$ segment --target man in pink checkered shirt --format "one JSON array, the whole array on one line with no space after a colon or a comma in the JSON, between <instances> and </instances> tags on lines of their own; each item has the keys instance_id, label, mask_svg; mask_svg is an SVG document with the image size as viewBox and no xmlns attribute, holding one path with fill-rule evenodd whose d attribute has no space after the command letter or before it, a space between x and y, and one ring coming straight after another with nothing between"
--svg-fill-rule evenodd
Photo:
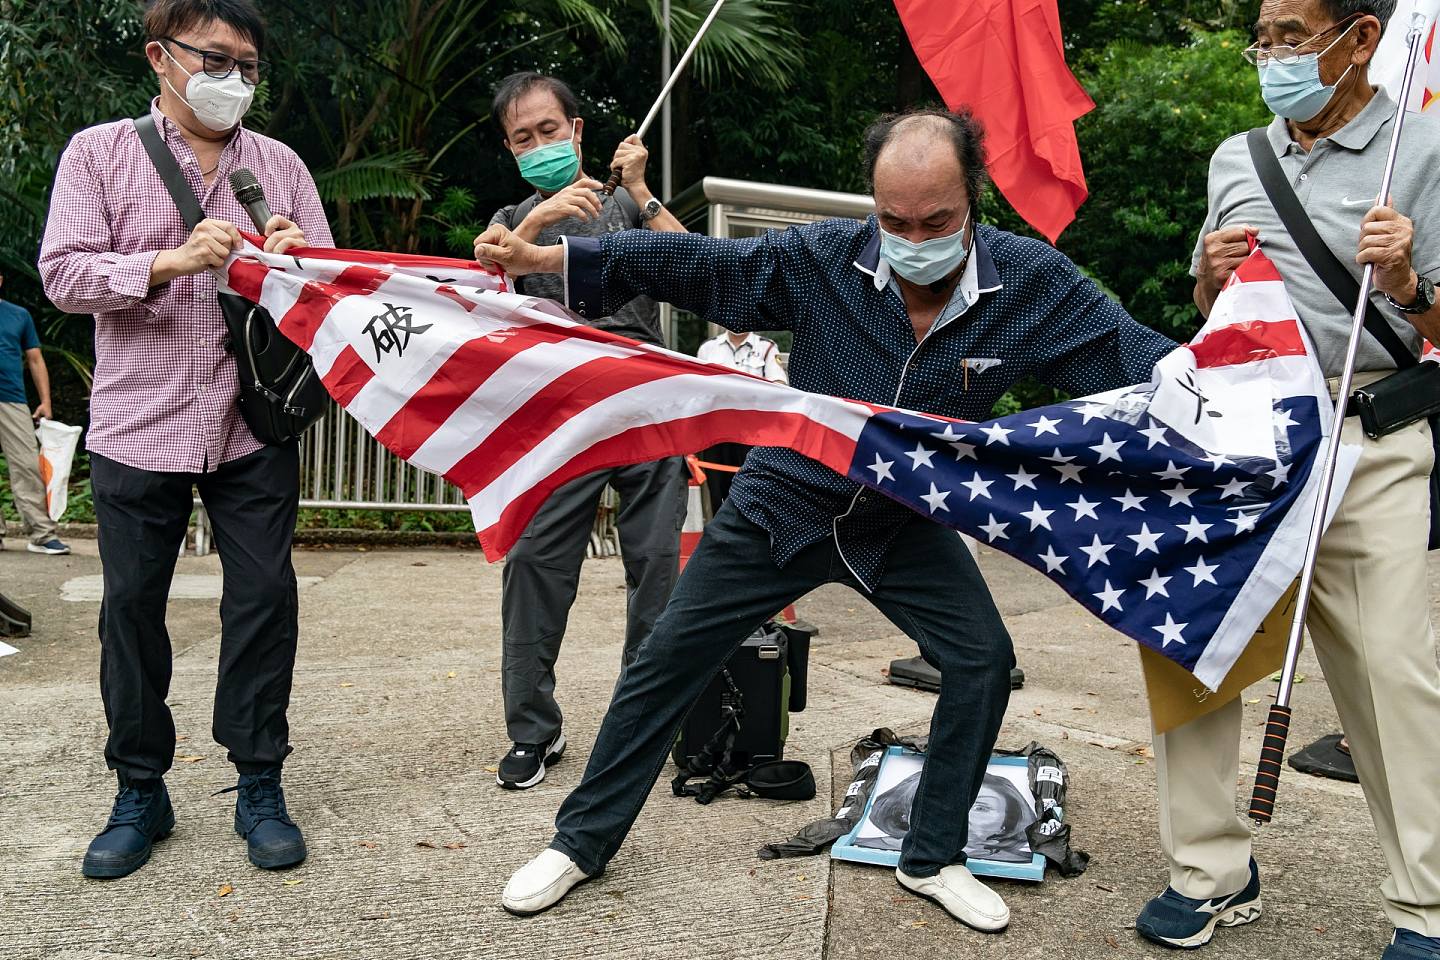
<instances>
[{"instance_id":1,"label":"man in pink checkered shirt","mask_svg":"<svg viewBox=\"0 0 1440 960\"><path fill-rule=\"evenodd\" d=\"M82 868L86 877L120 877L138 869L176 822L162 778L174 761L175 727L165 700L171 675L171 647L164 620L169 588L197 486L211 519L224 571L219 668L212 732L239 771L235 829L247 841L250 862L265 868L292 866L305 858L304 839L287 812L279 778L289 748L287 713L298 634L297 587L290 556L299 487L296 444L266 445L256 440L238 413L237 365L230 353L213 271L241 241L236 225L250 222L228 186L228 174L241 166L256 172L274 215L265 227L267 251L333 243L311 175L292 150L239 125L263 72L264 23L252 0L152 0L145 13L146 53L160 88L150 112L207 218L188 230L130 120L94 126L73 136L59 163L39 265L47 294L62 311L94 315L96 362L88 445L105 589L100 619L101 691L109 727L105 757L120 783L107 827L90 843Z\"/></svg>"}]
</instances>

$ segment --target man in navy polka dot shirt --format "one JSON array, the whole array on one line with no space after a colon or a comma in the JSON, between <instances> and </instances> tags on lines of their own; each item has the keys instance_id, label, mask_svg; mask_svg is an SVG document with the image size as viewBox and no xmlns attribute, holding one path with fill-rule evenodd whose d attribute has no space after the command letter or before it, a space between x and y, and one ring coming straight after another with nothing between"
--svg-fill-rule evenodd
<instances>
[{"instance_id":1,"label":"man in navy polka dot shirt","mask_svg":"<svg viewBox=\"0 0 1440 960\"><path fill-rule=\"evenodd\" d=\"M882 118L867 131L866 162L878 213L865 221L833 220L740 240L632 231L538 249L494 226L476 239L476 256L517 273L564 272L567 304L583 316L600 316L644 292L733 330L793 330L789 377L799 389L980 421L1009 387L1027 375L1079 396L1148 380L1153 364L1176 345L1138 323L1047 244L975 223L974 206L985 173L980 130L968 114L929 110ZM557 834L549 848L511 877L501 901L522 916L552 907L576 884L603 871L645 803L685 712L744 638L777 610L823 583L842 582L861 592L911 639L945 678L932 719L930 747L896 874L900 883L978 930L997 931L1009 924L1008 907L965 869L968 819L1008 703L1013 644L961 537L791 450L763 447L752 453L685 570L650 638L620 682L583 777L557 814Z\"/></svg>"}]
</instances>

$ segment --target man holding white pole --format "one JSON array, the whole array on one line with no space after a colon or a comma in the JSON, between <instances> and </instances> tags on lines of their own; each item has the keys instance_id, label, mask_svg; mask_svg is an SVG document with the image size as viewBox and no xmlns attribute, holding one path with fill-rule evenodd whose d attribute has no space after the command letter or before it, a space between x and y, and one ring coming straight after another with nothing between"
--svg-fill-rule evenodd
<instances>
[{"instance_id":1,"label":"man holding white pole","mask_svg":"<svg viewBox=\"0 0 1440 960\"><path fill-rule=\"evenodd\" d=\"M1369 266L1383 341L1367 331L1358 346L1353 385L1370 388L1418 353L1422 337L1440 343L1440 307L1436 306L1433 280L1440 277L1440 197L1432 179L1440 159L1440 116L1409 116L1398 149L1389 205L1374 205L1390 148L1397 105L1384 91L1371 86L1368 68L1396 0L1264 0L1247 59L1256 64L1263 97L1277 117L1254 141L1242 134L1222 143L1211 161L1208 213L1193 260L1196 303L1205 313L1247 250L1247 235L1255 235L1280 273L1337 392L1352 329L1351 308L1322 277L1325 256L1334 256L1354 283ZM1351 482L1319 547L1307 624L1347 735L1390 874L1381 887L1387 914L1397 930L1382 960L1440 960L1440 793L1434 786L1440 763L1440 668L1430 619L1426 570L1428 486L1434 455L1429 424L1424 418L1372 440L1351 415L1344 420L1343 441L1363 448ZM1170 885L1138 915L1136 932L1161 945L1192 948L1208 943L1217 927L1248 923L1261 916L1259 869L1250 856L1251 832L1233 811L1243 706L1239 699L1155 739L1162 847L1170 863ZM1302 220L1276 212L1281 189L1292 191Z\"/></svg>"}]
</instances>

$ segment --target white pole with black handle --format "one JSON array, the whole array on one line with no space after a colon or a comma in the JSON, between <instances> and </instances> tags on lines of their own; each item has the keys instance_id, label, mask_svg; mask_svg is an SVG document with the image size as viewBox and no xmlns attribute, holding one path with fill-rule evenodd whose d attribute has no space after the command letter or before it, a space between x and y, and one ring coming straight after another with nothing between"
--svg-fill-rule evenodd
<instances>
[{"instance_id":1,"label":"white pole with black handle","mask_svg":"<svg viewBox=\"0 0 1440 960\"><path fill-rule=\"evenodd\" d=\"M1318 487L1314 516L1309 531L1285 658L1275 703L1270 710L1248 815L1258 824L1271 822L1291 718L1290 702L1313 585L1318 549L1324 531L1341 444L1342 427L1351 390L1373 277L1373 264L1366 264L1360 283L1360 293L1355 306L1336 403L1332 432L1327 444ZM1421 47L1420 39L1426 18L1418 10L1413 16L1407 39L1408 55L1387 157L1375 205L1386 204Z\"/></svg>"},{"instance_id":2,"label":"white pole with black handle","mask_svg":"<svg viewBox=\"0 0 1440 960\"><path fill-rule=\"evenodd\" d=\"M642 140L660 109L667 101L669 94L689 63L702 39L715 19L725 0L715 0L713 6L680 59L636 132ZM617 168L603 186L605 194L613 194L615 189L620 185L620 172Z\"/></svg>"}]
</instances>

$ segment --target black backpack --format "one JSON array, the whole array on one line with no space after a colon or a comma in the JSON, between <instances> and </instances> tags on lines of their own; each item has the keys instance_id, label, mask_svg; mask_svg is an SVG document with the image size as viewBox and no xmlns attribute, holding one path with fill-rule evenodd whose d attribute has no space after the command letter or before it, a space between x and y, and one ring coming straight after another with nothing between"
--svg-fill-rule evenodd
<instances>
[{"instance_id":1,"label":"black backpack","mask_svg":"<svg viewBox=\"0 0 1440 960\"><path fill-rule=\"evenodd\" d=\"M229 336L228 348L237 361L240 389L237 401L242 417L258 441L267 444L285 444L298 438L326 412L329 397L307 354L279 332L268 311L236 295L219 292L218 297ZM176 205L187 227L193 229L206 216L161 136L151 115L147 114L133 121L145 149Z\"/></svg>"}]
</instances>

